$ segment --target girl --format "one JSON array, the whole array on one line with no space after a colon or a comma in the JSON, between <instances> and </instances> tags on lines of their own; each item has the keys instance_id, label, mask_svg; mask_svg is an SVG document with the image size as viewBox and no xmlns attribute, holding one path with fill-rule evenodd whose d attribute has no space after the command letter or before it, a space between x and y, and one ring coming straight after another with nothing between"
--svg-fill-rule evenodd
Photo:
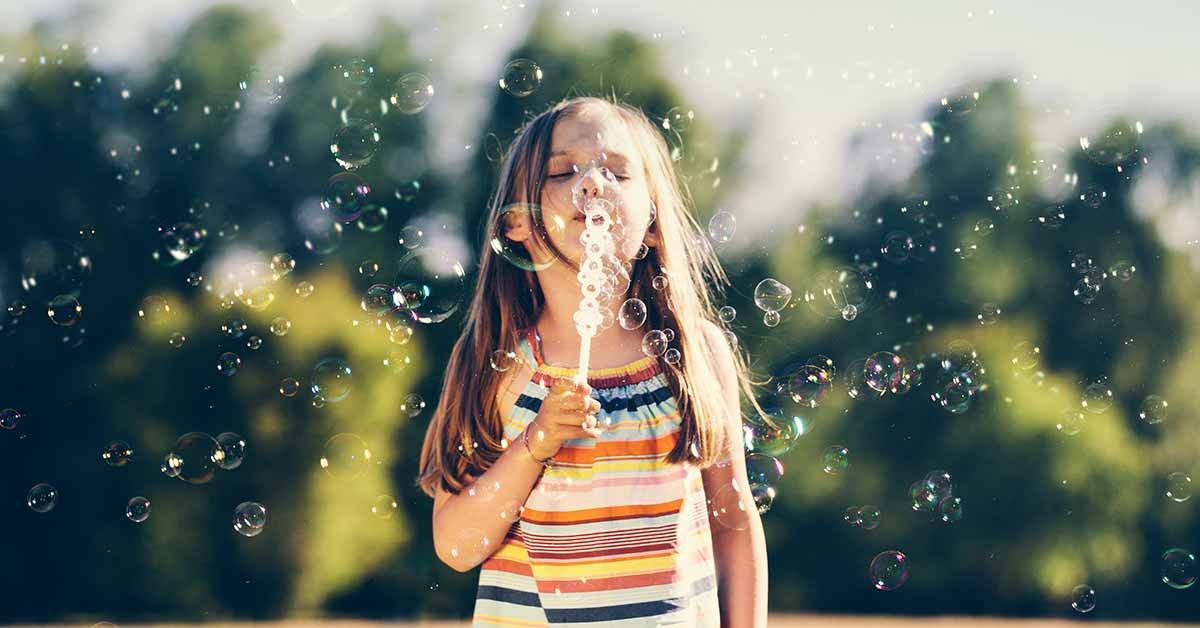
<instances>
[{"instance_id":1,"label":"girl","mask_svg":"<svg viewBox=\"0 0 1200 628\"><path fill-rule=\"evenodd\" d=\"M619 102L583 97L563 101L528 122L507 153L486 223L494 235L482 250L477 285L463 331L451 354L441 395L421 451L419 484L433 499L434 545L439 559L460 572L482 564L473 626L766 626L767 552L761 523L750 494L741 439L739 389L760 414L744 361L720 326L705 282L729 283L689 211L662 137L641 111ZM580 341L573 318L580 305L581 198L610 198L621 223L615 254L628 272L629 286L619 282L603 313L608 323L627 297L646 302L644 326L606 325L592 339L586 382L576 378ZM676 350L661 358L662 346L643 353L643 337L649 330L671 330Z\"/></svg>"}]
</instances>

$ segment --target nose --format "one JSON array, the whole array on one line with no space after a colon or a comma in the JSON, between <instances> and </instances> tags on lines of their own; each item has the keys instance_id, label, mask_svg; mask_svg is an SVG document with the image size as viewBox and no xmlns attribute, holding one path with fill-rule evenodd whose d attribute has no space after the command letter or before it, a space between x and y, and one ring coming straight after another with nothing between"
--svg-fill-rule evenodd
<instances>
[{"instance_id":1,"label":"nose","mask_svg":"<svg viewBox=\"0 0 1200 628\"><path fill-rule=\"evenodd\" d=\"M604 197L607 187L616 181L610 170L604 166L593 166L585 170L573 189L573 200L576 207L582 211L584 203L590 199Z\"/></svg>"}]
</instances>

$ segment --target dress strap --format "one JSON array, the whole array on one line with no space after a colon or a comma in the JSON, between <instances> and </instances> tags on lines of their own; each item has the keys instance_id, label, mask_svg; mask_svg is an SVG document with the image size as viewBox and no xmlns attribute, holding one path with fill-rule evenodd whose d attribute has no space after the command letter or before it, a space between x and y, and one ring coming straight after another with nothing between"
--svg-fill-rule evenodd
<instances>
[{"instance_id":1,"label":"dress strap","mask_svg":"<svg viewBox=\"0 0 1200 628\"><path fill-rule=\"evenodd\" d=\"M518 349L526 363L535 370L539 368L543 362L540 345L540 338L535 328L528 328L520 330L519 335Z\"/></svg>"}]
</instances>

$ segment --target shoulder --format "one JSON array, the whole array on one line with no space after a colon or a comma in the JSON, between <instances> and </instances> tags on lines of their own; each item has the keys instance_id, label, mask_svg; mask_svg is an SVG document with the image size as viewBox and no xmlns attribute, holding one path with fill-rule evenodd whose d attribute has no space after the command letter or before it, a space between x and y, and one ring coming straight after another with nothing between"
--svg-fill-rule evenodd
<instances>
[{"instance_id":1,"label":"shoulder","mask_svg":"<svg viewBox=\"0 0 1200 628\"><path fill-rule=\"evenodd\" d=\"M736 369L733 351L727 333L723 328L712 321L706 319L701 321L700 328L716 374L724 382L728 382L729 377L736 378Z\"/></svg>"}]
</instances>

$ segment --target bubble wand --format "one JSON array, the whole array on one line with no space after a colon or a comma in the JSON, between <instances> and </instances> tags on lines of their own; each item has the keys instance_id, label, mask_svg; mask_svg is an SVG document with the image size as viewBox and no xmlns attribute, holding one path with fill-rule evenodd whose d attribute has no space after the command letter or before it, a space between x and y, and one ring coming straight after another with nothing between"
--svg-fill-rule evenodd
<instances>
[{"instance_id":1,"label":"bubble wand","mask_svg":"<svg viewBox=\"0 0 1200 628\"><path fill-rule=\"evenodd\" d=\"M584 203L585 227L580 239L584 250L577 278L580 282L582 295L579 307L574 316L580 339L579 369L575 379L576 383L585 383L589 369L590 341L601 325L600 298L601 288L607 280L604 271L604 257L613 253L614 244L610 228L612 221L611 203L602 198L591 198Z\"/></svg>"}]
</instances>

